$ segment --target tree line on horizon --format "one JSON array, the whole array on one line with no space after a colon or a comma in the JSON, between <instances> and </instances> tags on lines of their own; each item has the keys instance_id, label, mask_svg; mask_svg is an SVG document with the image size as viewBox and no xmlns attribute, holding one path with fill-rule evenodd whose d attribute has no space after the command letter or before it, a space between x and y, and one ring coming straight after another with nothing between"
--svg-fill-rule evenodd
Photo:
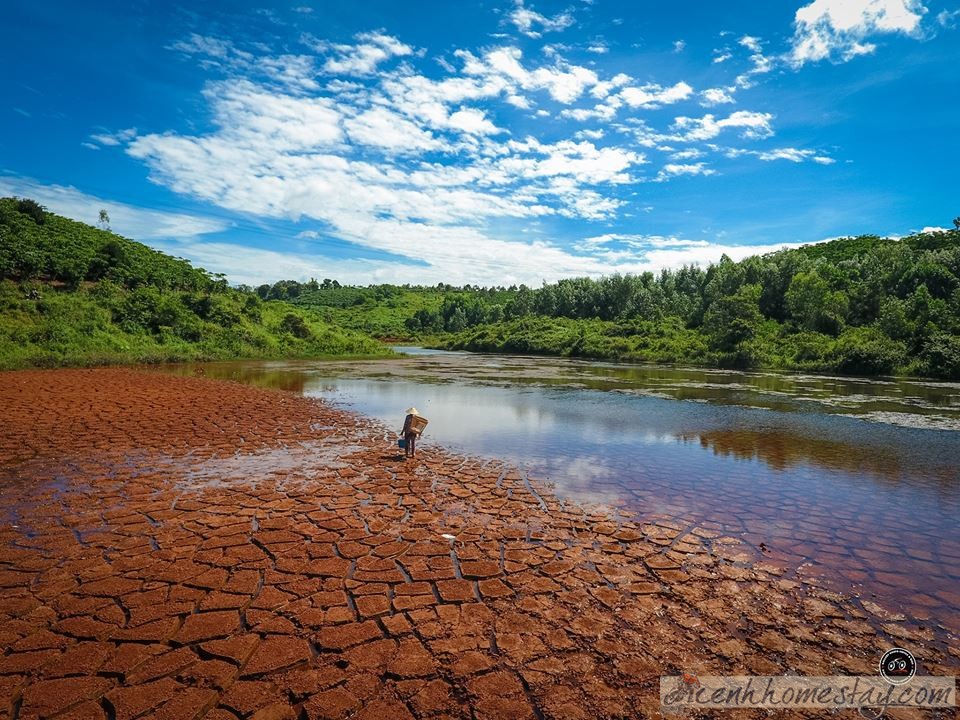
<instances>
[{"instance_id":1,"label":"tree line on horizon","mask_svg":"<svg viewBox=\"0 0 960 720\"><path fill-rule=\"evenodd\" d=\"M895 240L873 236L850 237L733 261L726 257L704 268L694 265L654 273L560 280L535 289L523 285L507 287L378 285L362 287L342 285L335 281L300 283L285 281L256 288L261 297L285 296L294 303L335 313L355 328L400 339L426 339L447 348L705 364L736 368L777 367L873 375L899 372L960 379L960 233L959 229L917 234ZM384 332L385 316L393 320L389 332Z\"/></svg>"},{"instance_id":2,"label":"tree line on horizon","mask_svg":"<svg viewBox=\"0 0 960 720\"><path fill-rule=\"evenodd\" d=\"M960 217L955 230L922 233L894 240L872 236L851 237L734 261L726 257L707 267L691 265L658 273L567 279L541 286L347 285L331 279L230 287L226 279L107 231L62 218L23 198L0 198L0 364L67 364L126 358L299 357L322 354L383 352L372 339L415 342L448 348L679 363L740 368L764 367L828 371L869 375L899 373L960 379Z\"/></svg>"}]
</instances>

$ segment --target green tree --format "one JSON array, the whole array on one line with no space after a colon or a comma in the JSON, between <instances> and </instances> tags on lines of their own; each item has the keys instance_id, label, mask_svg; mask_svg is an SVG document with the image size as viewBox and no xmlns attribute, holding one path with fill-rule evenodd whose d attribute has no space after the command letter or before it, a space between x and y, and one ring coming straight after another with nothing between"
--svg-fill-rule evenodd
<instances>
[{"instance_id":1,"label":"green tree","mask_svg":"<svg viewBox=\"0 0 960 720\"><path fill-rule=\"evenodd\" d=\"M846 373L860 375L892 374L906 360L906 349L903 344L891 339L875 328L850 328L839 337L831 354L830 358L837 370Z\"/></svg>"},{"instance_id":2,"label":"green tree","mask_svg":"<svg viewBox=\"0 0 960 720\"><path fill-rule=\"evenodd\" d=\"M785 296L786 305L792 317L805 329L836 335L842 328L848 309L848 298L841 292L832 292L827 281L815 271L800 272L793 276Z\"/></svg>"},{"instance_id":3,"label":"green tree","mask_svg":"<svg viewBox=\"0 0 960 720\"><path fill-rule=\"evenodd\" d=\"M44 225L46 218L46 208L34 200L27 198L21 198L17 200L16 207L17 211L28 216L38 225Z\"/></svg>"},{"instance_id":4,"label":"green tree","mask_svg":"<svg viewBox=\"0 0 960 720\"><path fill-rule=\"evenodd\" d=\"M936 333L924 344L921 354L924 373L936 377L956 380L960 380L960 337L944 333Z\"/></svg>"},{"instance_id":5,"label":"green tree","mask_svg":"<svg viewBox=\"0 0 960 720\"><path fill-rule=\"evenodd\" d=\"M450 332L455 333L463 331L467 326L467 318L463 308L457 305L446 322L446 329Z\"/></svg>"},{"instance_id":6,"label":"green tree","mask_svg":"<svg viewBox=\"0 0 960 720\"><path fill-rule=\"evenodd\" d=\"M302 339L307 339L312 336L312 332L304 319L299 315L292 313L288 313L281 319L280 329L284 332L289 333L295 337Z\"/></svg>"},{"instance_id":7,"label":"green tree","mask_svg":"<svg viewBox=\"0 0 960 720\"><path fill-rule=\"evenodd\" d=\"M711 348L725 352L732 352L738 349L740 344L753 339L757 334L763 319L758 305L763 290L759 284L741 286L735 294L724 296L712 303L704 317L703 328L710 339Z\"/></svg>"}]
</instances>

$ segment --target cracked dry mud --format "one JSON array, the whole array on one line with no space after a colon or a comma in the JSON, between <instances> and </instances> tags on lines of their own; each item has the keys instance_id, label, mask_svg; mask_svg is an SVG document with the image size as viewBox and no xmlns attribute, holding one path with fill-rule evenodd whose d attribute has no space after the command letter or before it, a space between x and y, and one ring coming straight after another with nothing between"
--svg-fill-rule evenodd
<instances>
[{"instance_id":1,"label":"cracked dry mud","mask_svg":"<svg viewBox=\"0 0 960 720\"><path fill-rule=\"evenodd\" d=\"M606 718L658 716L660 674L875 674L877 657L894 644L911 648L929 674L955 674L960 652L956 637L875 606L795 579L791 570L764 561L713 528L665 517L641 524L611 512L568 504L500 462L464 457L431 448L404 462L385 428L312 399L230 383L113 369L8 372L0 379L0 718L184 718L282 720L297 718ZM894 717L924 717L917 711L900 711Z\"/></svg>"}]
</instances>

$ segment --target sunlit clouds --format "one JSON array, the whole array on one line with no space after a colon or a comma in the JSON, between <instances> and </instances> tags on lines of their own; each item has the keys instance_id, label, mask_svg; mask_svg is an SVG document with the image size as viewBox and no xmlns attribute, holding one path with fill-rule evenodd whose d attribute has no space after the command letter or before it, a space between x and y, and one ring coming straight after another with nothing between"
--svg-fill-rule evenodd
<instances>
[{"instance_id":1,"label":"sunlit clouds","mask_svg":"<svg viewBox=\"0 0 960 720\"><path fill-rule=\"evenodd\" d=\"M203 112L199 119L157 126L133 117L123 125L87 131L83 147L124 154L156 186L210 211L212 218L236 216L238 225L271 221L293 229L266 247L246 248L223 238L202 239L232 223L172 212L159 235L128 219L132 235L169 238L191 257L244 280L310 276L317 268L348 281L463 282L487 284L657 269L667 263L706 262L733 248L714 230L687 228L684 247L657 247L647 226L659 211L646 195L669 185L679 197L770 166L831 173L844 149L815 136L780 138L782 106L758 90L764 83L821 61L843 62L877 50L877 36L918 36L926 10L917 0L817 0L796 10L775 33L764 37L751 28L718 30L704 50L678 34L662 38L657 63L641 41L619 55L596 21L598 9L584 2L549 11L535 2L512 0L491 10L488 31L474 43L426 42L384 22L327 37L318 11L295 7L287 37L257 40L225 26L192 28L161 46L169 61L187 64L201 74L191 102ZM50 189L62 210L77 188ZM583 238L634 238L613 252L609 245ZM936 22L943 29L953 20L948 14ZM364 251L351 259L349 247ZM643 47L643 60L630 59Z\"/></svg>"}]
</instances>

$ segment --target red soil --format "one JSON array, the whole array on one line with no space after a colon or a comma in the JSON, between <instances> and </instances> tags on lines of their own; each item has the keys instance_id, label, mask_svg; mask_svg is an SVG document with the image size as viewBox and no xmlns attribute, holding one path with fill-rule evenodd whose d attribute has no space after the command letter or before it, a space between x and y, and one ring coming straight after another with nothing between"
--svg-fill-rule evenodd
<instances>
[{"instance_id":1,"label":"red soil","mask_svg":"<svg viewBox=\"0 0 960 720\"><path fill-rule=\"evenodd\" d=\"M184 718L280 720L299 718L598 718L658 716L658 677L667 674L875 674L878 656L893 644L911 648L930 674L955 674L960 647L880 608L793 580L710 527L682 525L667 518L640 527L617 515L566 504L543 490L534 495L510 467L431 449L404 462L384 429L316 401L241 385L128 370L71 370L0 373L0 718Z\"/></svg>"}]
</instances>

